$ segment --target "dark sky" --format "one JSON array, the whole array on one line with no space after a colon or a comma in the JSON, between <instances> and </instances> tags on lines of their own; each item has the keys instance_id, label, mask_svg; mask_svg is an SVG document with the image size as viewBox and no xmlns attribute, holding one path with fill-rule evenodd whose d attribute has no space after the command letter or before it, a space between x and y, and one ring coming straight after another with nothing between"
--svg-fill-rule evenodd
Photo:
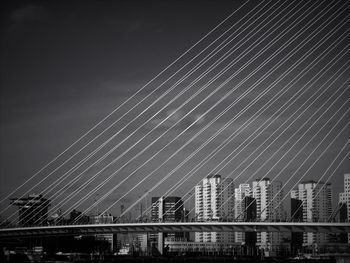
<instances>
[{"instance_id":1,"label":"dark sky","mask_svg":"<svg viewBox=\"0 0 350 263\"><path fill-rule=\"evenodd\" d=\"M0 198L4 198L75 141L89 129L144 85L241 5L245 1L170 1L156 1L4 1L1 13L1 128ZM159 196L237 129L291 80L331 47L335 48L287 93L283 96L181 188L174 194L182 195L230 153L311 79L323 70L331 59L344 54L322 78L284 114L220 173L224 177L230 173L292 114L321 87L325 92L287 132L255 162L248 167L252 157L233 174L238 175L244 168L249 167L234 184L242 183L250 176L319 108L319 114L306 124L304 131L311 126L310 131L267 176L273 178L329 119L329 124L281 174L278 180L286 181L330 130L330 134L308 163L295 175L294 183L349 121L348 86L349 70L345 71L329 89L321 85L332 79L333 74L348 62L349 18L342 11L349 7L349 1L333 1L329 12L300 36L294 36L309 20L322 14L328 2L314 1L315 7L306 1L279 1L274 7L272 3L252 0L222 26L147 87L96 131L92 133L46 170L11 196L20 196L87 142L148 94L223 32L254 8L249 17L253 20L236 32L237 37L226 47L225 51L257 32L239 48L222 64L194 87L152 119L150 117L204 70L194 74L129 126L125 126L137 116L193 66L196 60L169 82L153 94L135 111L108 131L74 159L30 192L44 193L48 186L95 148L122 128L126 127L97 157L117 144L148 120L147 124L108 158L85 171L82 178L63 191L61 196L53 200L53 206L124 151L163 120L229 62L243 54L248 54L202 93L171 117L116 163L105 171L79 194L80 198L147 146L174 123L197 105L202 104L140 157L124 167L109 183L94 194L79 209L84 210L96 199L121 181L158 150L169 142L255 69L280 47L292 40L291 44L275 57L262 69L195 124L181 137L128 180L100 205L100 209L106 208L153 170L211 120L242 94L270 69L287 57L289 53L315 32L319 33L247 96L167 164L110 210L114 214L119 214L121 202L128 206L158 182L177 165L254 99L299 59L307 57L291 74L281 81L255 105L239 118L189 162L176 172L173 176L147 197L149 205L150 196ZM346 128L322 158L306 175L306 179L319 179L349 138L350 130ZM334 199L338 200L338 192L343 190L343 174L350 171L348 158L340 167L331 180L334 187ZM266 47L290 26L300 22L268 50L241 72L238 71L248 60ZM262 177L301 135L297 135L253 178ZM206 96L228 77L236 73L237 77L207 100ZM270 36L249 53L244 50L269 31ZM319 40L335 28L339 29L316 50ZM333 94L334 104L327 112L321 106ZM325 27L321 24L338 14L337 18ZM325 114L315 126L310 125L321 113ZM74 197L71 202L61 207L64 211L78 199ZM70 178L76 178L85 168L81 168ZM72 179L68 179L56 188L61 189ZM202 68L209 67L214 62L214 58ZM48 198L59 190L54 190L47 194ZM1 210L10 202L1 203ZM334 119L329 118L339 109ZM309 7L308 13L300 16ZM89 164L97 160L94 156Z\"/></svg>"}]
</instances>

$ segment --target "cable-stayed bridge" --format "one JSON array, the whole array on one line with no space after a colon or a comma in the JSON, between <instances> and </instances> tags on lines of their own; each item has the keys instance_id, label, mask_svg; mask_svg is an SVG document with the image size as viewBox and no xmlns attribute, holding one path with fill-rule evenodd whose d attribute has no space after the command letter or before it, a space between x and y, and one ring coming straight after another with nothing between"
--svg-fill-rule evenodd
<instances>
[{"instance_id":1,"label":"cable-stayed bridge","mask_svg":"<svg viewBox=\"0 0 350 263\"><path fill-rule=\"evenodd\" d=\"M275 217L274 212L281 207L294 189L303 181L312 178L321 185L307 201L312 201L322 194L323 186L330 182L349 158L350 93L349 88L349 1L259 1L259 3L243 2L241 6L154 78L29 179L22 183L1 200L2 205L15 196L24 197L33 192L41 193L50 200L46 205L36 207L21 218L22 226L42 224L47 218L43 210L48 209L51 216L62 210L59 216L65 217L75 208L83 211L76 219L77 223L82 216L97 210L101 213L117 213L120 218L127 215L152 196L162 196L181 195L184 203L188 204L190 213L194 214L193 196L195 187L208 174L222 174L234 183L247 183L257 178L271 178L271 182L282 181L282 186L257 213L258 218L267 210L271 219ZM26 227L0 230L1 237L15 237L35 235L82 234L114 232L219 231L278 231L341 233L350 232L348 223L334 223L331 210L322 217L330 223L242 222L148 223ZM10 205L1 210L1 216L14 224L17 219L17 211L12 211ZM226 199L221 201L214 212L219 214L222 207L234 197L232 192ZM139 216L149 215L153 205L146 206ZM303 199L300 208L308 208ZM123 204L124 209L119 212L116 207ZM220 190L219 197L226 188Z\"/></svg>"},{"instance_id":2,"label":"cable-stayed bridge","mask_svg":"<svg viewBox=\"0 0 350 263\"><path fill-rule=\"evenodd\" d=\"M315 222L311 223L289 222L172 222L170 223L135 223L82 225L43 226L41 227L28 227L5 229L0 229L0 238L12 238L39 237L46 236L69 235L84 235L111 233L139 233L162 232L223 232L227 231L236 232L308 232L331 233L339 233L350 232L350 223L333 223Z\"/></svg>"}]
</instances>

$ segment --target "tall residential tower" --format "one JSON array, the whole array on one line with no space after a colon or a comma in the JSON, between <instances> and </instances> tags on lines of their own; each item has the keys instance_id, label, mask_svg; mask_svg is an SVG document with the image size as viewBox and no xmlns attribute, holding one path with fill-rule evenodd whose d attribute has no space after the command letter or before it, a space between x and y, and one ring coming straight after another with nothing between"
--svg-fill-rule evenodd
<instances>
[{"instance_id":1,"label":"tall residential tower","mask_svg":"<svg viewBox=\"0 0 350 263\"><path fill-rule=\"evenodd\" d=\"M244 221L244 214L245 210L244 207L245 203L244 201L245 197L250 196L251 194L251 189L249 184L240 184L238 188L235 188L235 205L234 210L235 216L235 220L240 221ZM243 232L236 232L235 235L235 242L243 243L245 240L245 233Z\"/></svg>"},{"instance_id":2,"label":"tall residential tower","mask_svg":"<svg viewBox=\"0 0 350 263\"><path fill-rule=\"evenodd\" d=\"M231 179L224 179L219 175L209 175L196 185L195 190L195 212L197 221L208 221L231 220L234 218L234 186ZM234 233L204 232L195 232L195 242L234 242Z\"/></svg>"},{"instance_id":3,"label":"tall residential tower","mask_svg":"<svg viewBox=\"0 0 350 263\"><path fill-rule=\"evenodd\" d=\"M339 196L339 203L346 207L347 211L346 215L346 219L349 223L350 217L350 173L346 173L348 174L344 174L344 192L340 193ZM348 235L348 243L350 243L350 232Z\"/></svg>"},{"instance_id":4,"label":"tall residential tower","mask_svg":"<svg viewBox=\"0 0 350 263\"><path fill-rule=\"evenodd\" d=\"M291 191L291 197L302 201L303 222L311 222L326 221L330 218L332 211L332 195L331 184L327 183L312 181L307 181L299 184L298 189ZM315 244L320 244L324 243L329 242L329 235L324 233L304 233L303 242L304 246L312 246Z\"/></svg>"},{"instance_id":5,"label":"tall residential tower","mask_svg":"<svg viewBox=\"0 0 350 263\"><path fill-rule=\"evenodd\" d=\"M282 189L282 182L276 181L272 181L268 178L263 178L261 179L257 179L253 181L252 188L253 196L256 200L256 216L257 220L264 221L278 221L283 219L283 210L281 201L283 196ZM257 234L257 245L264 249L267 252L272 253L276 252L282 241L282 236L280 232L261 232Z\"/></svg>"}]
</instances>

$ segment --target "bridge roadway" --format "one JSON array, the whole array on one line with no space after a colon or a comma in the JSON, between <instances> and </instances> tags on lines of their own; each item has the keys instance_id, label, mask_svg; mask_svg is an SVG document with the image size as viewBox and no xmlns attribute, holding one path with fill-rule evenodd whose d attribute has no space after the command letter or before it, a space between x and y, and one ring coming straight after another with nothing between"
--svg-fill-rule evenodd
<instances>
[{"instance_id":1,"label":"bridge roadway","mask_svg":"<svg viewBox=\"0 0 350 263\"><path fill-rule=\"evenodd\" d=\"M179 222L173 223L128 223L106 224L69 225L32 227L14 228L8 228L0 229L0 239L19 238L38 236L67 235L82 235L108 233L155 232L219 232L224 231L247 232L305 232L341 233L350 233L350 223L331 223L315 222L311 223L307 222Z\"/></svg>"}]
</instances>

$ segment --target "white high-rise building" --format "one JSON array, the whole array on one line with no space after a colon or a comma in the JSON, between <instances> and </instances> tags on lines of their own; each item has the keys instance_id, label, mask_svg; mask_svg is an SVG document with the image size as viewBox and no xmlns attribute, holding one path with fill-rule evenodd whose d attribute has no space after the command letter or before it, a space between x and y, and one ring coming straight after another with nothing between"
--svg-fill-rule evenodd
<instances>
[{"instance_id":1,"label":"white high-rise building","mask_svg":"<svg viewBox=\"0 0 350 263\"><path fill-rule=\"evenodd\" d=\"M291 192L291 197L302 201L303 215L303 222L309 222L328 221L331 215L332 211L332 193L331 184L327 183L311 181L306 181L308 182L303 182L298 185L298 189ZM329 241L329 235L324 233L304 233L304 237L303 240L304 246L311 246L317 244L321 244Z\"/></svg>"},{"instance_id":2,"label":"white high-rise building","mask_svg":"<svg viewBox=\"0 0 350 263\"><path fill-rule=\"evenodd\" d=\"M350 173L346 174L344 174L344 191L345 192L339 193L339 203L345 203L347 206L347 215L348 221L350 218Z\"/></svg>"},{"instance_id":3,"label":"white high-rise building","mask_svg":"<svg viewBox=\"0 0 350 263\"><path fill-rule=\"evenodd\" d=\"M282 188L282 182L276 181L271 182L269 178L264 178L260 179L253 180L252 189L253 196L256 200L256 205L257 209L256 214L257 216L257 220L264 221L278 221L283 219L283 207L281 202L283 197ZM281 245L282 238L282 234L279 232L261 232L257 234L257 245L266 250L266 252L270 252L275 253L277 246Z\"/></svg>"},{"instance_id":4,"label":"white high-rise building","mask_svg":"<svg viewBox=\"0 0 350 263\"><path fill-rule=\"evenodd\" d=\"M195 190L195 212L197 221L207 221L232 220L234 217L234 186L231 179L224 180L220 175L209 175L196 185ZM234 242L234 233L222 232L195 232L195 242Z\"/></svg>"},{"instance_id":5,"label":"white high-rise building","mask_svg":"<svg viewBox=\"0 0 350 263\"><path fill-rule=\"evenodd\" d=\"M350 173L346 173L348 174L344 174L344 192L340 193L339 196L339 203L341 203L346 204L347 210L347 219L349 222L350 218ZM350 243L350 232L348 235L348 243Z\"/></svg>"},{"instance_id":6,"label":"white high-rise building","mask_svg":"<svg viewBox=\"0 0 350 263\"><path fill-rule=\"evenodd\" d=\"M244 198L247 196L251 196L251 189L249 184L240 184L238 188L235 188L235 205L234 210L235 216L235 220L240 221L244 221L244 210L243 212L244 206ZM245 233L243 232L236 232L235 235L235 242L237 242L241 243L245 242Z\"/></svg>"}]
</instances>

